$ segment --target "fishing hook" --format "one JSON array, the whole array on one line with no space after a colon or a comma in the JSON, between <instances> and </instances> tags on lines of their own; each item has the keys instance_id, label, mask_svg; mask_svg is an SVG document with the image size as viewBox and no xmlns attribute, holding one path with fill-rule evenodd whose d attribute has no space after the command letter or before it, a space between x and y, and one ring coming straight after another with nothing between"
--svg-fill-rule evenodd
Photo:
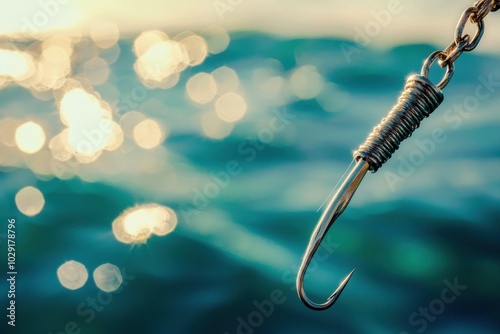
<instances>
[{"instance_id":1,"label":"fishing hook","mask_svg":"<svg viewBox=\"0 0 500 334\"><path fill-rule=\"evenodd\" d=\"M304 291L304 278L308 267L314 255L329 229L338 217L340 216L347 206L369 168L369 164L365 160L359 159L346 178L335 195L331 200L322 215L312 235L305 253L300 267L298 272L296 284L299 297L304 303L308 307L315 310L323 310L328 308L334 304L344 289L354 272L354 269L344 278L337 288L323 304L319 304L312 301L308 298Z\"/></svg>"},{"instance_id":2,"label":"fishing hook","mask_svg":"<svg viewBox=\"0 0 500 334\"><path fill-rule=\"evenodd\" d=\"M296 284L299 297L307 307L316 310L325 310L335 303L353 274L354 270L344 278L337 288L324 303L320 304L311 301L306 295L304 291L303 281L308 267L314 255L332 224L343 212L368 171L375 173L383 164L389 160L394 152L398 149L401 142L412 135L414 130L418 128L422 120L430 115L443 101L443 95L439 85L435 85L426 78L426 70L437 57L431 55L431 61L425 63L421 75L413 75L408 78L405 87L397 103L385 118L376 126L363 144L353 153L356 164L351 170L337 192L324 211L311 237L298 272Z\"/></svg>"}]
</instances>

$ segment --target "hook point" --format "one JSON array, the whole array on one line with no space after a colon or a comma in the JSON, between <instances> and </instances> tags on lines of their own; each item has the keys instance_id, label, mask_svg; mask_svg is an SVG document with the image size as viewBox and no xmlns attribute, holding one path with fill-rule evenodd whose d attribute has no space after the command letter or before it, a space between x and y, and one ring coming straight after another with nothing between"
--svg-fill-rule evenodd
<instances>
[{"instance_id":1,"label":"hook point","mask_svg":"<svg viewBox=\"0 0 500 334\"><path fill-rule=\"evenodd\" d=\"M337 289L332 294L328 299L328 301L332 301L330 300L335 299L333 303L329 305L329 307L332 306L336 299L338 299L340 295L343 291L347 284L351 278L355 271L355 269L353 269L342 281L339 285Z\"/></svg>"}]
</instances>

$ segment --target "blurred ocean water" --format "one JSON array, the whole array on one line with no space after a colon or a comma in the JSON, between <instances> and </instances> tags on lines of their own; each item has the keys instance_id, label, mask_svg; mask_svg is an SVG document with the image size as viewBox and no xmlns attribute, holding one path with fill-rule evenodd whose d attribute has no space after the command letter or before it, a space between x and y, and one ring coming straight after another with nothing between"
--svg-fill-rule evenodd
<instances>
[{"instance_id":1,"label":"blurred ocean water","mask_svg":"<svg viewBox=\"0 0 500 334\"><path fill-rule=\"evenodd\" d=\"M295 275L311 233L321 212L317 211L352 160L352 152L394 104L408 74L420 72L421 63L435 48L429 45L403 45L387 50L363 49L348 61L340 47L350 42L332 39L305 39L285 40L257 34L234 34L228 49L181 73L177 84L169 89L145 89L134 70L133 40L119 40L119 57L110 66L109 80L95 89L105 101L120 101L116 111L119 117L135 109L161 123L169 134L161 146L149 151L125 142L117 152L105 152L96 162L76 166L75 177L54 177L31 158L2 147L0 180L2 219L17 218L17 327L4 333L453 333L499 333L499 291L500 144L500 57L472 54L463 55L457 63L456 75L445 91L445 102L375 175L368 175L340 220L333 227L305 282L308 293L321 301L354 266L357 271L334 308L323 312L309 311L295 293ZM185 89L189 79L199 72L211 73L224 65L236 71L239 80L237 91L244 98L248 109L242 118L219 139L208 137L201 120L215 110L215 102L199 105L191 101ZM153 236L143 245L122 244L114 237L111 224L125 209L144 203L157 203L173 208L179 221L175 231L164 237ZM54 136L62 126L53 98L37 99L22 87L10 86L0 91L0 118L39 119ZM91 280L74 292L61 286L56 275L57 268L67 260L80 261L90 273L105 261L120 267L125 282L119 291L104 296ZM24 186L34 186L42 192L46 203L41 213L31 218L20 214L13 198ZM5 247L6 226L2 223L1 246ZM7 300L2 281L1 305ZM1 256L1 267L7 268L7 257Z\"/></svg>"}]
</instances>

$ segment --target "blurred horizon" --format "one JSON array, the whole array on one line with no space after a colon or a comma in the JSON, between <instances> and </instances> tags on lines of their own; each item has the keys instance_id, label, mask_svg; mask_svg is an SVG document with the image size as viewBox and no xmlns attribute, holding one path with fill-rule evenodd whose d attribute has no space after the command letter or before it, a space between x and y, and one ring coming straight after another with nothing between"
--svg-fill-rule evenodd
<instances>
[{"instance_id":1,"label":"blurred horizon","mask_svg":"<svg viewBox=\"0 0 500 334\"><path fill-rule=\"evenodd\" d=\"M301 37L330 37L346 39L369 38L371 47L388 47L404 43L433 43L445 46L453 36L454 30L459 18L465 9L474 3L469 0L448 1L377 0L368 2L359 0L347 2L324 0L290 2L279 0L271 3L260 0L253 1L235 0L169 1L149 0L123 3L118 0L112 0L105 3L95 0L26 0L21 2L13 2L9 4L9 10L0 14L0 36L23 39L47 35L62 30L87 34L96 22L110 21L116 24L122 38L131 38L148 29L158 29L167 31L180 31L187 30L200 31L212 26L217 26L231 33L239 31L259 32L286 38ZM494 41L495 35L491 32L500 30L500 21L493 19L491 14L486 20L486 30L481 45L477 48L477 52L499 52L500 46ZM471 24L466 30L471 34L475 33ZM371 35L365 33L373 28Z\"/></svg>"}]
</instances>

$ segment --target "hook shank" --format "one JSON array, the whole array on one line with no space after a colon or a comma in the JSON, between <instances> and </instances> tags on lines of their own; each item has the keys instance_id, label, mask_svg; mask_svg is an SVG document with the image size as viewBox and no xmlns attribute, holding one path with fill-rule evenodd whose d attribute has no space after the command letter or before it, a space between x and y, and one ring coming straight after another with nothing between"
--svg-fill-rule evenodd
<instances>
[{"instance_id":1,"label":"hook shank","mask_svg":"<svg viewBox=\"0 0 500 334\"><path fill-rule=\"evenodd\" d=\"M304 291L303 281L308 267L314 255L332 224L343 212L347 206L369 168L369 163L362 159L359 159L330 202L323 213L311 237L298 272L296 284L299 297L307 307L316 310L323 310L328 308L334 304L342 292L354 272L354 269L344 278L337 288L328 298L325 303L319 304L311 301L306 295Z\"/></svg>"}]
</instances>

